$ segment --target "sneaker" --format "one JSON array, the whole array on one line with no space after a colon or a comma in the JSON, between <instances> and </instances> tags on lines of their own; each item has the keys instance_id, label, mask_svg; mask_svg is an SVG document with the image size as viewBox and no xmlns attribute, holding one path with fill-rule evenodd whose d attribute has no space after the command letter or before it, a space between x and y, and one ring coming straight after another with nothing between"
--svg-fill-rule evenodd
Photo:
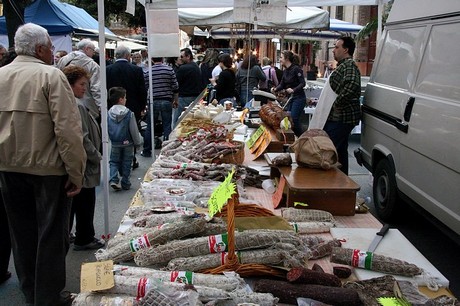
<instances>
[{"instance_id":1,"label":"sneaker","mask_svg":"<svg viewBox=\"0 0 460 306\"><path fill-rule=\"evenodd\" d=\"M76 237L74 233L70 233L69 238L69 243L72 244L74 243Z\"/></svg>"},{"instance_id":2,"label":"sneaker","mask_svg":"<svg viewBox=\"0 0 460 306\"><path fill-rule=\"evenodd\" d=\"M152 156L151 152L143 151L141 152L141 156L146 157L151 157Z\"/></svg>"},{"instance_id":3,"label":"sneaker","mask_svg":"<svg viewBox=\"0 0 460 306\"><path fill-rule=\"evenodd\" d=\"M123 185L121 186L123 190L129 190L131 187L131 185Z\"/></svg>"},{"instance_id":4,"label":"sneaker","mask_svg":"<svg viewBox=\"0 0 460 306\"><path fill-rule=\"evenodd\" d=\"M135 161L136 162L133 162L132 168L133 170L137 168L139 168L139 162Z\"/></svg>"},{"instance_id":5,"label":"sneaker","mask_svg":"<svg viewBox=\"0 0 460 306\"><path fill-rule=\"evenodd\" d=\"M95 239L91 242L85 245L77 245L75 244L73 249L76 251L88 250L95 249L99 249L105 246L105 241L94 238Z\"/></svg>"},{"instance_id":6,"label":"sneaker","mask_svg":"<svg viewBox=\"0 0 460 306\"><path fill-rule=\"evenodd\" d=\"M122 189L120 183L117 183L114 182L110 183L110 186L116 191L120 191Z\"/></svg>"}]
</instances>

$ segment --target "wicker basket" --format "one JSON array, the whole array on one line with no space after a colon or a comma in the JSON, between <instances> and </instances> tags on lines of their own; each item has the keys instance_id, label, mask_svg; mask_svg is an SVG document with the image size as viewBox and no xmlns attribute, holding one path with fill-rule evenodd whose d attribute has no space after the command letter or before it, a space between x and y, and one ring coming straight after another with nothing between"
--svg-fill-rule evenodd
<instances>
[{"instance_id":1,"label":"wicker basket","mask_svg":"<svg viewBox=\"0 0 460 306\"><path fill-rule=\"evenodd\" d=\"M213 160L214 163L223 163L240 165L244 162L245 154L244 155L245 147L245 143L243 142L235 141L231 141L236 147L236 148L233 152Z\"/></svg>"}]
</instances>

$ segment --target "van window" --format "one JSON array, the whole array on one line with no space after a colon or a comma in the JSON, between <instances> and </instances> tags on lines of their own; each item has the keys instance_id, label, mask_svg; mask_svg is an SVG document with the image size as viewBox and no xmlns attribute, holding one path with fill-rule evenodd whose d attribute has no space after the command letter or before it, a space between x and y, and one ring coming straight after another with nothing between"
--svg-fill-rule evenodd
<instances>
[{"instance_id":1,"label":"van window","mask_svg":"<svg viewBox=\"0 0 460 306\"><path fill-rule=\"evenodd\" d=\"M425 27L415 27L413 28L409 28L389 30L387 33L386 39L383 46L374 80L376 83L380 83L408 90L410 86L415 80L416 66L417 61L421 56L421 47L423 35Z\"/></svg>"},{"instance_id":2,"label":"van window","mask_svg":"<svg viewBox=\"0 0 460 306\"><path fill-rule=\"evenodd\" d=\"M433 25L422 61L420 70L415 89L416 92L458 101L460 96L460 57L458 53L460 37L459 23L447 24Z\"/></svg>"}]
</instances>

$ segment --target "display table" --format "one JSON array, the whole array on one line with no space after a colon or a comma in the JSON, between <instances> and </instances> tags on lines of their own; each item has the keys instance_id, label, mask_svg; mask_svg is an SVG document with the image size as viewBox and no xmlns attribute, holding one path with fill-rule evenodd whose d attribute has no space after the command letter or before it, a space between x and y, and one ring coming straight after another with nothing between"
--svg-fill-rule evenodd
<instances>
[{"instance_id":1,"label":"display table","mask_svg":"<svg viewBox=\"0 0 460 306\"><path fill-rule=\"evenodd\" d=\"M345 174L336 168L327 170L304 167L299 167L294 162L292 167L277 167L272 165L272 160L279 154L271 153L264 154L264 156L268 164L271 168L271 178L284 178L286 182L285 190L286 196L285 206L290 207L294 206L294 202L300 202L308 204L308 208L328 211L334 215L347 216L351 216L355 214L356 193L360 190L360 186Z\"/></svg>"},{"instance_id":2,"label":"display table","mask_svg":"<svg viewBox=\"0 0 460 306\"><path fill-rule=\"evenodd\" d=\"M245 146L245 156L244 165L258 170L272 177L284 177L286 181L286 206L290 206L297 201L307 203L309 208L328 210L334 215L336 229L357 229L362 228L367 229L366 244L375 234L382 225L372 214L368 213L354 215L356 193L361 187L337 169L329 170L323 170L297 167L295 164L291 167L273 167L271 161L278 153L267 153L262 157L255 159ZM240 194L240 198L270 210L279 216L283 208L274 209L272 195L259 188L244 186L244 192ZM354 247L356 242L361 242L365 239L357 241L355 236L346 231L336 230L332 233L316 234L326 240L334 238L344 239L346 246ZM321 259L309 261L308 268L317 262L325 271L331 273L333 266L338 265L330 262L328 257ZM421 260L417 263L432 274L438 276L437 271L429 262ZM125 215L118 232L123 232L132 225L132 220ZM144 206L141 196L138 192L133 199L130 206ZM412 255L401 253L397 258L412 262L411 256L424 257L420 254ZM362 273L354 273L347 281L359 280L365 278ZM243 135L235 135L234 140L247 141L248 134ZM412 246L409 241L402 241L397 247L406 250L405 245ZM448 294L447 290L432 295ZM441 285L448 286L448 282Z\"/></svg>"}]
</instances>

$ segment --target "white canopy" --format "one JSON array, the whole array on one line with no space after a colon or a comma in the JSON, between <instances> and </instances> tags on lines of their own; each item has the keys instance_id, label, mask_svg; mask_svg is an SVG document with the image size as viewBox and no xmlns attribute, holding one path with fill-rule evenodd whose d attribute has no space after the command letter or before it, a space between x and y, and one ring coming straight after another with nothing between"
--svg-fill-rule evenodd
<instances>
[{"instance_id":1,"label":"white canopy","mask_svg":"<svg viewBox=\"0 0 460 306\"><path fill-rule=\"evenodd\" d=\"M163 5L165 8L169 8L173 6L177 3L177 8L217 8L234 7L234 0L219 0L215 1L203 0L155 0L156 6ZM377 5L382 3L380 2L388 2L388 0L320 0L288 0L288 7L303 7L326 6L368 5ZM251 6L253 1L247 1L248 7ZM137 0L142 3L142 1L149 2L149 0L143 0L141 1ZM278 0L271 0L271 2L275 2Z\"/></svg>"},{"instance_id":2,"label":"white canopy","mask_svg":"<svg viewBox=\"0 0 460 306\"><path fill-rule=\"evenodd\" d=\"M238 21L235 21L233 7L223 7L221 8L181 8L178 10L179 16L179 24L182 26L197 26L201 28L215 28L235 26L244 27L244 24ZM258 27L280 29L300 29L327 28L329 25L329 14L324 10L314 7L292 7L286 11L286 22L281 23L277 23L273 21L258 21ZM247 23L252 23L252 20L248 20Z\"/></svg>"},{"instance_id":3,"label":"white canopy","mask_svg":"<svg viewBox=\"0 0 460 306\"><path fill-rule=\"evenodd\" d=\"M355 24L335 19L330 19L330 25L329 30L289 30L283 31L279 29L271 30L273 29L265 29L251 30L248 34L253 38L262 39L285 38L283 39L306 40L328 40L335 39L346 33L358 33L363 27ZM203 31L197 27L194 27L194 36L205 36L217 39L245 38L247 34L244 29L240 29L222 28Z\"/></svg>"}]
</instances>

